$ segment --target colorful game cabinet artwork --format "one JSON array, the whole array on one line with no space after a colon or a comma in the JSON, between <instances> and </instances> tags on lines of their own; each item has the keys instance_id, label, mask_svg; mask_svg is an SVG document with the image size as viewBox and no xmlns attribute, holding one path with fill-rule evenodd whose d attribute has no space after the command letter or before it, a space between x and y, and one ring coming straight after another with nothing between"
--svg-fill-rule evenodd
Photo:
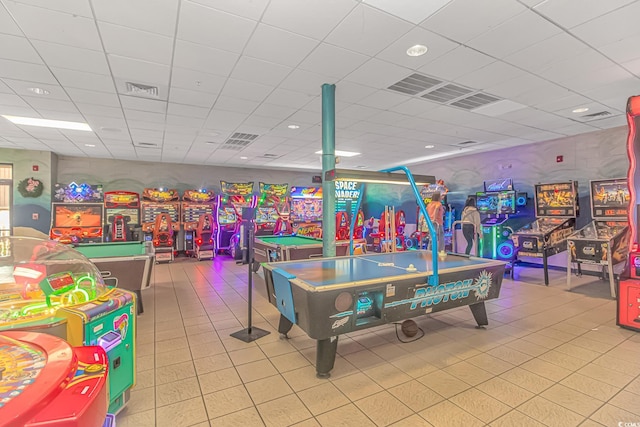
<instances>
[{"instance_id":1,"label":"colorful game cabinet artwork","mask_svg":"<svg viewBox=\"0 0 640 427\"><path fill-rule=\"evenodd\" d=\"M156 251L156 262L171 262L174 258L174 250L175 238L181 227L179 194L176 189L154 188L145 188L142 194L141 213L141 223L144 234L144 239L152 242Z\"/></svg>"},{"instance_id":2,"label":"colorful game cabinet artwork","mask_svg":"<svg viewBox=\"0 0 640 427\"><path fill-rule=\"evenodd\" d=\"M67 185L56 184L54 188L51 217L50 238L65 243L98 243L103 241L103 223L104 215L103 192L101 185L93 185L73 182Z\"/></svg>"},{"instance_id":3,"label":"colorful game cabinet artwork","mask_svg":"<svg viewBox=\"0 0 640 427\"><path fill-rule=\"evenodd\" d=\"M255 208L257 203L257 198L253 193L254 182L236 183L221 181L221 191L216 200L216 213L213 215L216 222L216 249L219 251L228 251L233 257L238 240L238 234L241 221L242 208Z\"/></svg>"},{"instance_id":4,"label":"colorful game cabinet artwork","mask_svg":"<svg viewBox=\"0 0 640 427\"><path fill-rule=\"evenodd\" d=\"M259 198L257 203L256 222L257 229L255 235L269 235L274 234L275 225L281 217L281 210L282 202L288 198L289 192L289 184L271 184L259 182Z\"/></svg>"},{"instance_id":5,"label":"colorful game cabinet artwork","mask_svg":"<svg viewBox=\"0 0 640 427\"><path fill-rule=\"evenodd\" d=\"M293 232L298 235L318 238L322 238L322 222L323 212L322 187L291 187L291 198L292 202L290 218L293 223Z\"/></svg>"},{"instance_id":6,"label":"colorful game cabinet artwork","mask_svg":"<svg viewBox=\"0 0 640 427\"><path fill-rule=\"evenodd\" d=\"M182 247L186 254L195 257L199 260L204 259L212 259L215 255L215 245L214 241L215 223L213 216L215 208L215 192L205 189L187 190L183 194L181 206L182 224L183 228L182 233Z\"/></svg>"},{"instance_id":7,"label":"colorful game cabinet artwork","mask_svg":"<svg viewBox=\"0 0 640 427\"><path fill-rule=\"evenodd\" d=\"M71 247L58 242L22 237L0 237L0 332L9 331L39 332L60 337L74 346L100 346L105 350L109 361L109 411L116 414L127 402L130 388L135 384L135 295L122 289L107 287L95 265Z\"/></svg>"}]
</instances>

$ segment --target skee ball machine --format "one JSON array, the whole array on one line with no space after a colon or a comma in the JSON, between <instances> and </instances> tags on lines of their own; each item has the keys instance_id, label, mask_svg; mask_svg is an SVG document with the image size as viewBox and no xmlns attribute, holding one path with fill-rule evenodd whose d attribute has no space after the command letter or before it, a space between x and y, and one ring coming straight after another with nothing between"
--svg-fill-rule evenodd
<instances>
[{"instance_id":1,"label":"skee ball machine","mask_svg":"<svg viewBox=\"0 0 640 427\"><path fill-rule=\"evenodd\" d=\"M70 247L57 242L23 237L0 237L0 331L18 330L43 333L60 337L73 346L100 346L106 351L108 360L109 413L116 413L121 410L129 399L129 391L135 381L135 294L121 289L107 287L96 267L85 257ZM0 410L0 425L2 419Z\"/></svg>"},{"instance_id":2,"label":"skee ball machine","mask_svg":"<svg viewBox=\"0 0 640 427\"><path fill-rule=\"evenodd\" d=\"M51 217L50 239L66 243L99 243L103 241L103 222L104 210L102 185L90 185L86 183L78 184L73 182L67 185L56 184L54 190Z\"/></svg>"},{"instance_id":3,"label":"skee ball machine","mask_svg":"<svg viewBox=\"0 0 640 427\"><path fill-rule=\"evenodd\" d=\"M104 193L104 199L106 226L106 236L105 240L111 242L139 240L134 236L134 230L140 226L140 197L138 193L126 191L113 191Z\"/></svg>"},{"instance_id":4,"label":"skee ball machine","mask_svg":"<svg viewBox=\"0 0 640 427\"><path fill-rule=\"evenodd\" d=\"M638 163L640 152L640 135L637 130L640 125L640 96L634 96L629 98L627 105L627 117L629 128L629 132L627 144L627 151L630 162L628 174L628 186L630 194L629 214L628 218L630 229L630 239L632 243L627 266L622 275L617 294L617 324L623 328L640 331L640 250L638 244L638 235L640 228L638 212L639 207L638 200L638 195L640 191L640 172Z\"/></svg>"},{"instance_id":5,"label":"skee ball machine","mask_svg":"<svg viewBox=\"0 0 640 427\"><path fill-rule=\"evenodd\" d=\"M518 258L523 257L541 258L543 260L544 278L545 285L549 285L548 266L548 258L567 249L567 237L575 231L575 221L579 213L578 198L578 181L556 183L535 185L535 211L537 220L512 234L512 239ZM514 262L513 267L518 264Z\"/></svg>"},{"instance_id":6,"label":"skee ball machine","mask_svg":"<svg viewBox=\"0 0 640 427\"><path fill-rule=\"evenodd\" d=\"M145 188L142 195L141 212L141 222L145 241L152 241L156 254L156 262L172 262L174 257L174 252L175 236L180 229L180 208L179 195L177 189L151 188Z\"/></svg>"},{"instance_id":7,"label":"skee ball machine","mask_svg":"<svg viewBox=\"0 0 640 427\"><path fill-rule=\"evenodd\" d=\"M213 236L215 229L215 223L213 217L215 206L215 196L213 192L205 189L187 190L183 193L181 208L183 231L183 249L187 255L195 256L198 260L205 259L213 259L215 251L215 246Z\"/></svg>"},{"instance_id":8,"label":"skee ball machine","mask_svg":"<svg viewBox=\"0 0 640 427\"><path fill-rule=\"evenodd\" d=\"M257 204L257 208L255 221L256 225L256 236L265 235L272 235L275 233L276 223L280 217L278 206L284 200L288 197L289 189L289 184L271 184L259 182L259 191L260 195Z\"/></svg>"},{"instance_id":9,"label":"skee ball machine","mask_svg":"<svg viewBox=\"0 0 640 427\"><path fill-rule=\"evenodd\" d=\"M615 299L616 292L614 267L626 261L628 253L629 237L628 217L629 193L626 179L594 180L590 182L592 222L574 233L567 240L569 253L567 271L567 285L571 290L572 264L576 262L578 273L581 273L581 263L602 266L602 279L609 278L611 296Z\"/></svg>"}]
</instances>

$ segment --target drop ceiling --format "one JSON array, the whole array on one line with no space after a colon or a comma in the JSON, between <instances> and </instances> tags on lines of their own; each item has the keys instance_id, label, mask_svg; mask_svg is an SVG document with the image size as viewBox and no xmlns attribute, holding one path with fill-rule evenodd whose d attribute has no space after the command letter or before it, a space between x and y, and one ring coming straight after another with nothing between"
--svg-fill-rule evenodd
<instances>
[{"instance_id":1,"label":"drop ceiling","mask_svg":"<svg viewBox=\"0 0 640 427\"><path fill-rule=\"evenodd\" d=\"M0 0L0 114L89 123L94 132L62 130L15 125L0 117L0 147L52 151L61 155L209 165L313 169L321 167L316 153L321 147L321 84L336 84L336 149L362 154L341 160L341 166L374 169L520 145L626 125L624 113L627 97L640 93L640 1L620 0L181 0ZM409 57L405 51L416 43L429 47L425 56ZM585 113L573 113L577 108L589 108ZM46 90L46 95L35 94L34 89Z\"/></svg>"}]
</instances>

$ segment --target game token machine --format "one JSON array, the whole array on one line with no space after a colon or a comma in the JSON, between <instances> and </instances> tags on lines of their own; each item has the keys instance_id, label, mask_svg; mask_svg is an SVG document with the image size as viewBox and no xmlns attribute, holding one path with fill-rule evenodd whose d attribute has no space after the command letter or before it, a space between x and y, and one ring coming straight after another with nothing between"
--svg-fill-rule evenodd
<instances>
[{"instance_id":1,"label":"game token machine","mask_svg":"<svg viewBox=\"0 0 640 427\"><path fill-rule=\"evenodd\" d=\"M617 324L624 328L640 332L640 257L639 240L640 222L638 196L640 192L640 173L638 169L640 150L640 135L638 131L640 124L640 96L634 96L629 98L627 105L627 117L629 129L627 144L627 151L630 162L628 173L628 186L630 197L628 222L630 227L630 251L626 268L622 274L618 287L617 298Z\"/></svg>"},{"instance_id":2,"label":"game token machine","mask_svg":"<svg viewBox=\"0 0 640 427\"><path fill-rule=\"evenodd\" d=\"M54 190L51 217L50 239L66 243L99 243L103 241L103 224L104 210L102 186L84 183L78 184L73 182L67 185L56 184Z\"/></svg>"},{"instance_id":3,"label":"game token machine","mask_svg":"<svg viewBox=\"0 0 640 427\"><path fill-rule=\"evenodd\" d=\"M289 188L289 184L270 184L259 182L259 191L260 195L257 204L256 216L255 220L256 228L255 236L268 235L273 235L279 218L282 202L288 198Z\"/></svg>"},{"instance_id":4,"label":"game token machine","mask_svg":"<svg viewBox=\"0 0 640 427\"><path fill-rule=\"evenodd\" d=\"M181 205L182 224L183 228L182 233L182 237L183 249L187 255L195 256L198 260L207 259L213 259L215 255L215 244L214 240L215 226L214 216L215 204L215 196L213 192L205 189L197 190L186 190L183 195Z\"/></svg>"},{"instance_id":5,"label":"game token machine","mask_svg":"<svg viewBox=\"0 0 640 427\"><path fill-rule=\"evenodd\" d=\"M234 257L239 239L239 232L242 219L242 208L255 208L257 203L257 198L253 193L254 182L240 183L234 183L221 181L221 193L216 198L214 219L216 222L215 237L216 251L227 251Z\"/></svg>"},{"instance_id":6,"label":"game token machine","mask_svg":"<svg viewBox=\"0 0 640 427\"><path fill-rule=\"evenodd\" d=\"M571 290L572 263L577 263L577 272L581 275L581 264L598 265L602 267L602 279L608 277L612 297L615 298L616 292L614 267L627 260L629 241L628 210L630 197L626 178L620 179L594 180L590 182L592 222L574 233L567 240L569 254L567 272L567 284Z\"/></svg>"},{"instance_id":7,"label":"game token machine","mask_svg":"<svg viewBox=\"0 0 640 427\"><path fill-rule=\"evenodd\" d=\"M125 191L104 192L105 221L105 241L113 242L132 241L140 240L140 236L138 236L136 231L140 226L140 197L138 193Z\"/></svg>"},{"instance_id":8,"label":"game token machine","mask_svg":"<svg viewBox=\"0 0 640 427\"><path fill-rule=\"evenodd\" d=\"M122 289L107 287L96 267L86 258L69 246L52 241L23 237L0 237L0 331L18 331L39 332L60 337L73 346L100 346L106 351L108 362L109 412L116 413L124 407L129 397L129 391L135 381L135 295Z\"/></svg>"},{"instance_id":9,"label":"game token machine","mask_svg":"<svg viewBox=\"0 0 640 427\"><path fill-rule=\"evenodd\" d=\"M549 285L548 270L548 257L559 253L567 249L567 239L575 230L575 224L576 218L579 214L578 193L578 181L556 183L535 185L535 208L536 220L513 233L511 237L515 248L517 258L526 257L541 258L543 263L545 285Z\"/></svg>"},{"instance_id":10,"label":"game token machine","mask_svg":"<svg viewBox=\"0 0 640 427\"><path fill-rule=\"evenodd\" d=\"M291 212L290 216L294 234L302 236L306 236L322 238L322 222L323 212L322 187L291 187Z\"/></svg>"},{"instance_id":11,"label":"game token machine","mask_svg":"<svg viewBox=\"0 0 640 427\"><path fill-rule=\"evenodd\" d=\"M153 188L145 188L142 195L141 212L141 223L145 241L152 241L155 250L156 262L172 262L174 258L174 254L176 243L176 238L181 226L179 194L176 189Z\"/></svg>"}]
</instances>

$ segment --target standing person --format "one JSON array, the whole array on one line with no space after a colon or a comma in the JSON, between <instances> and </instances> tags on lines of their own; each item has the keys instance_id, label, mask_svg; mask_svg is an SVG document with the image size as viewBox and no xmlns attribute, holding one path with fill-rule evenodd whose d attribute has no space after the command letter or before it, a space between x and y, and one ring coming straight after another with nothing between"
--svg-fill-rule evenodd
<instances>
[{"instance_id":1,"label":"standing person","mask_svg":"<svg viewBox=\"0 0 640 427\"><path fill-rule=\"evenodd\" d=\"M431 202L426 206L429 217L434 226L436 231L436 235L438 250L440 252L445 252L444 231L443 227L444 213L444 207L441 202L441 196L440 192L434 192L432 196Z\"/></svg>"},{"instance_id":2,"label":"standing person","mask_svg":"<svg viewBox=\"0 0 640 427\"><path fill-rule=\"evenodd\" d=\"M476 207L476 201L472 196L467 198L461 217L462 221L468 223L463 223L462 226L463 235L467 241L467 246L465 252L468 256L469 255L473 246L474 239L478 239L481 228L481 220L479 212Z\"/></svg>"}]
</instances>

